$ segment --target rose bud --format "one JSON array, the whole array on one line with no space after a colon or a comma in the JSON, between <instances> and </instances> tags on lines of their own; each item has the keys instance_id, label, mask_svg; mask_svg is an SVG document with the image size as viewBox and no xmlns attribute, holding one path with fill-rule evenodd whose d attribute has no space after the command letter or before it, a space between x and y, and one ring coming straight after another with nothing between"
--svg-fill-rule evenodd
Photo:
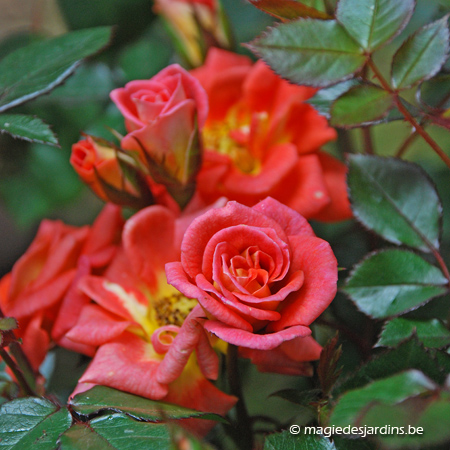
<instances>
[{"instance_id":1,"label":"rose bud","mask_svg":"<svg viewBox=\"0 0 450 450\"><path fill-rule=\"evenodd\" d=\"M175 46L187 64L193 67L198 67L203 63L207 52L210 47L217 47L226 49L230 49L233 41L225 12L219 0L155 0L154 11L162 17L172 36L175 42Z\"/></svg>"},{"instance_id":2,"label":"rose bud","mask_svg":"<svg viewBox=\"0 0 450 450\"><path fill-rule=\"evenodd\" d=\"M144 180L144 174L138 168L132 157L125 154L122 150L105 140L86 135L86 139L80 141L72 146L72 151L70 162L80 177L94 192L100 198L105 201L110 201L117 204L140 208L147 206L153 203L152 195ZM126 175L123 169L126 165Z\"/></svg>"},{"instance_id":3,"label":"rose bud","mask_svg":"<svg viewBox=\"0 0 450 450\"><path fill-rule=\"evenodd\" d=\"M141 162L146 166L154 182L164 186L181 208L185 206L195 191L195 179L201 163L201 144L199 135L208 114L208 102L206 94L199 82L179 65L175 64L166 68L149 80L138 80L130 82L125 87L111 91L111 97L123 115L128 133L122 140L121 147L127 151L139 152Z\"/></svg>"}]
</instances>

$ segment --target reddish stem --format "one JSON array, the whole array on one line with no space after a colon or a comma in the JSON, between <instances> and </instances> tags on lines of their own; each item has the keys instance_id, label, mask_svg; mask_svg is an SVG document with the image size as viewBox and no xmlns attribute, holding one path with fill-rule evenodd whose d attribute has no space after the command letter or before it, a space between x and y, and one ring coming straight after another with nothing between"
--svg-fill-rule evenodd
<instances>
[{"instance_id":1,"label":"reddish stem","mask_svg":"<svg viewBox=\"0 0 450 450\"><path fill-rule=\"evenodd\" d=\"M450 169L450 158L439 146L409 112L402 103L396 90L392 89L371 59L372 58L368 58L368 64L375 76L379 81L382 87L393 96L394 102L399 110L414 129L430 146L440 157Z\"/></svg>"}]
</instances>

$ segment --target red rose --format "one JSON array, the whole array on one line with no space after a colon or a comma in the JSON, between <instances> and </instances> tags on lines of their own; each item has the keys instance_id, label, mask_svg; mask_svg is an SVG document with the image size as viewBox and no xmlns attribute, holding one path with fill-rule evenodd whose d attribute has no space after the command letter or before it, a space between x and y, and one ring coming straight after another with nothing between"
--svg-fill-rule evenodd
<instances>
[{"instance_id":1,"label":"red rose","mask_svg":"<svg viewBox=\"0 0 450 450\"><path fill-rule=\"evenodd\" d=\"M328 221L341 220L352 216L346 190L346 166L329 155L319 150L320 146L336 138L336 131L328 126L327 121L305 102L316 91L311 88L289 84L271 71L262 60L253 65L249 58L218 49L210 49L205 65L190 72L201 82L209 97L210 112L203 131L203 139L205 151L203 165L198 177L198 191L208 203L221 196L251 206L269 195L294 209L305 217Z\"/></svg>"},{"instance_id":2,"label":"red rose","mask_svg":"<svg viewBox=\"0 0 450 450\"><path fill-rule=\"evenodd\" d=\"M301 339L311 334L309 326L325 309L335 296L337 279L337 262L328 243L316 237L306 220L296 212L273 199L269 198L250 208L231 201L223 208L209 211L196 219L186 231L182 244L181 262L174 262L166 265L167 281L188 297L197 299L209 318L204 325L206 329L229 343L253 350L271 350L279 347L278 357L288 359L293 347L280 347L283 343L299 338L300 342L295 344L301 346ZM315 347L306 360L317 358L319 346L309 339L304 341L308 348ZM270 362L265 360L260 363L269 368Z\"/></svg>"}]
</instances>

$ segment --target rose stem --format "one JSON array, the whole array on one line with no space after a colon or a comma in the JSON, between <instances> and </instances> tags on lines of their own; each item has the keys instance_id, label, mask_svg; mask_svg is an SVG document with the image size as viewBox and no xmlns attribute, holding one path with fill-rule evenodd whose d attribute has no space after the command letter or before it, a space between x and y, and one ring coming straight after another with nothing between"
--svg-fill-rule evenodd
<instances>
[{"instance_id":1,"label":"rose stem","mask_svg":"<svg viewBox=\"0 0 450 450\"><path fill-rule=\"evenodd\" d=\"M395 156L399 158L403 155L409 146L419 135L417 131L416 130L412 130L411 134L408 136L399 148ZM436 107L441 109L450 98L450 93L449 93L441 99L441 100ZM429 120L425 118L420 122L422 126L424 126L428 124Z\"/></svg>"},{"instance_id":2,"label":"rose stem","mask_svg":"<svg viewBox=\"0 0 450 450\"><path fill-rule=\"evenodd\" d=\"M322 318L316 319L316 323L339 331L343 334L352 342L357 346L364 359L368 359L370 355L371 345L360 337L360 335L349 328L345 325L334 322L332 322Z\"/></svg>"},{"instance_id":3,"label":"rose stem","mask_svg":"<svg viewBox=\"0 0 450 450\"><path fill-rule=\"evenodd\" d=\"M374 155L375 153L374 151L372 137L371 132L371 128L369 127L364 127L363 126L362 131L364 142L365 153L370 155Z\"/></svg>"},{"instance_id":4,"label":"rose stem","mask_svg":"<svg viewBox=\"0 0 450 450\"><path fill-rule=\"evenodd\" d=\"M404 141L399 148L395 156L395 157L400 158L401 158L411 143L419 136L417 132L418 131L412 131L412 132Z\"/></svg>"},{"instance_id":5,"label":"rose stem","mask_svg":"<svg viewBox=\"0 0 450 450\"><path fill-rule=\"evenodd\" d=\"M16 367L20 371L26 382L28 386L33 392L36 387L36 383L35 374L29 361L17 339L13 330L7 332L10 340L9 347L10 352L14 357L16 361L12 360ZM0 318L4 318L5 316L1 308L0 309ZM14 374L15 373L12 367L10 367ZM5 351L6 354L9 358L9 354ZM25 387L23 391L26 391Z\"/></svg>"},{"instance_id":6,"label":"rose stem","mask_svg":"<svg viewBox=\"0 0 450 450\"><path fill-rule=\"evenodd\" d=\"M403 115L407 121L411 124L413 128L429 145L440 157L450 169L450 158L439 146L431 137L422 126L415 119L405 107L402 103L396 90L393 90L384 78L370 57L368 60L368 64L375 76L379 81L382 87L393 96L394 101L396 105L399 110Z\"/></svg>"},{"instance_id":7,"label":"rose stem","mask_svg":"<svg viewBox=\"0 0 450 450\"><path fill-rule=\"evenodd\" d=\"M237 421L236 425L238 437L238 444L242 450L251 450L253 447L253 438L251 420L250 420L242 392L241 384L239 375L238 364L238 347L228 343L227 356L227 371L230 393L238 398L238 401L236 405Z\"/></svg>"},{"instance_id":8,"label":"rose stem","mask_svg":"<svg viewBox=\"0 0 450 450\"><path fill-rule=\"evenodd\" d=\"M373 142L372 137L371 128L372 127L368 126L366 127L362 127L361 129L363 138L364 146L365 153L369 155L375 155ZM363 79L367 81L368 70L368 66L364 66L363 70L361 75Z\"/></svg>"},{"instance_id":9,"label":"rose stem","mask_svg":"<svg viewBox=\"0 0 450 450\"><path fill-rule=\"evenodd\" d=\"M334 14L334 9L329 0L324 0L324 7L326 11L326 13L333 17Z\"/></svg>"},{"instance_id":10,"label":"rose stem","mask_svg":"<svg viewBox=\"0 0 450 450\"><path fill-rule=\"evenodd\" d=\"M337 129L338 136L337 137L337 146L342 156L346 153L356 153L354 147L351 136L349 132L349 130L341 129Z\"/></svg>"},{"instance_id":11,"label":"rose stem","mask_svg":"<svg viewBox=\"0 0 450 450\"><path fill-rule=\"evenodd\" d=\"M24 375L16 363L2 347L0 350L0 356L4 361L6 365L10 368L24 392L29 396L35 396L37 395L30 386L27 381Z\"/></svg>"}]
</instances>

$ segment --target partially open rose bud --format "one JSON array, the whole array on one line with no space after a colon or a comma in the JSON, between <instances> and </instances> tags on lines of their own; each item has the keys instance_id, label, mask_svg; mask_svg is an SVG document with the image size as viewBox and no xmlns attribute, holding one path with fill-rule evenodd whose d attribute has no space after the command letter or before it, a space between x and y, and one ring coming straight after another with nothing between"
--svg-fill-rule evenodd
<instances>
[{"instance_id":1,"label":"partially open rose bud","mask_svg":"<svg viewBox=\"0 0 450 450\"><path fill-rule=\"evenodd\" d=\"M208 114L208 100L204 90L198 81L179 65L175 64L166 68L149 80L137 80L127 83L124 88L114 89L110 96L123 115L128 133L121 141L121 145L124 150L138 153L142 164L146 166L154 182L165 187L174 200L183 208L189 201L195 190L195 179L201 163L201 144L199 135Z\"/></svg>"},{"instance_id":2,"label":"partially open rose bud","mask_svg":"<svg viewBox=\"0 0 450 450\"><path fill-rule=\"evenodd\" d=\"M226 49L230 49L232 45L232 39L229 24L223 8L219 0L155 0L155 5L154 10L164 19L172 37L175 41L175 46L187 63L192 67L198 67L203 63L207 52L210 47L217 47Z\"/></svg>"},{"instance_id":3,"label":"partially open rose bud","mask_svg":"<svg viewBox=\"0 0 450 450\"><path fill-rule=\"evenodd\" d=\"M80 177L101 199L122 205L134 207L143 207L153 203L150 191L145 182L139 181L143 179L144 174L139 172L139 169L131 157L107 141L87 135L85 139L78 142L72 146L72 151L70 162ZM126 175L123 169L126 165Z\"/></svg>"}]
</instances>

